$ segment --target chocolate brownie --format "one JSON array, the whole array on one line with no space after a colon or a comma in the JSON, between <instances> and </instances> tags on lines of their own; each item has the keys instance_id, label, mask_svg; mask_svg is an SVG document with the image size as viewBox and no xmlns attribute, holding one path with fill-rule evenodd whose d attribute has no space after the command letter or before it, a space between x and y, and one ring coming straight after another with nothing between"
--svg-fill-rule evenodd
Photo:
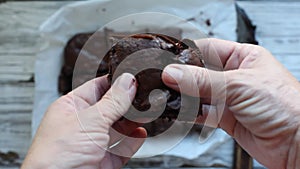
<instances>
[{"instance_id":1,"label":"chocolate brownie","mask_svg":"<svg viewBox=\"0 0 300 169\"><path fill-rule=\"evenodd\" d=\"M159 49L175 54L181 53L185 50L185 52L190 53L190 49L186 50L184 49L189 48L187 44L191 45L189 41L180 42L181 47L176 46L177 39L181 39L182 30L173 28L168 28L161 30L142 30L138 32L115 32L106 28L102 31L75 34L67 43L64 50L64 61L59 78L59 82L58 89L61 94L65 94L69 92L74 88L96 76L101 76L109 73L108 57L105 57L101 60L103 56L103 51L107 51L110 50L114 43L119 44L128 40L128 35L141 32L161 32L172 37L155 35L155 39L161 42L166 41L164 50L159 46L155 49ZM147 84L150 80L150 84L156 82L156 86L165 88L163 93L167 93L169 98L167 103L168 105L162 116L164 118L159 118L150 123L144 124L149 136L160 134L170 127L174 123L169 119L175 119L180 107L181 98L177 92L165 87L160 78L161 70L154 70L149 73L156 75L152 81L150 76L139 76L146 73L144 71L142 71L136 75L142 78L146 78ZM145 38L137 35L130 37L141 42L145 43L144 48L147 49L147 44L152 38L149 33ZM146 101L147 105L139 107L138 110L146 110L149 105L147 98ZM88 47L84 46L91 37L95 39L94 43L89 43ZM95 76L95 70L88 69L91 67L99 66ZM142 95L142 92L138 92L138 97L147 97ZM81 62L80 64L77 64L79 53ZM73 77L75 65L76 65L76 76ZM169 43L176 45L172 47L167 47ZM124 37L127 37L119 43L117 42ZM187 100L184 107L189 107ZM134 106L141 102L136 100ZM161 44L155 43L151 45L163 45ZM177 60L176 63L182 63L181 61ZM136 51L139 49L134 49L132 50ZM113 67L117 67L116 63ZM146 72L150 72L147 69ZM143 90L141 87L139 90Z\"/></svg>"},{"instance_id":2,"label":"chocolate brownie","mask_svg":"<svg viewBox=\"0 0 300 169\"><path fill-rule=\"evenodd\" d=\"M194 106L190 105L194 98L186 96L183 104L182 101L182 97L180 93L169 88L162 82L161 75L163 68L169 64L175 63L195 65L200 67L204 67L201 53L195 46L187 45L187 44L172 37L160 34L146 33L148 34L137 34L129 36L118 41L107 53L104 58L104 60L108 60L109 70L109 80L113 81L113 76L116 77L125 72L134 73L138 84L137 92L132 104L140 112L133 115L135 116L158 117L171 119L175 119L180 111L186 111L184 116L189 116L192 110L189 108ZM160 89L160 92L152 93L151 92L156 89ZM200 107L197 114L201 114L201 105ZM157 110L161 107L165 107L165 110ZM188 41L190 45L193 41Z\"/></svg>"}]
</instances>

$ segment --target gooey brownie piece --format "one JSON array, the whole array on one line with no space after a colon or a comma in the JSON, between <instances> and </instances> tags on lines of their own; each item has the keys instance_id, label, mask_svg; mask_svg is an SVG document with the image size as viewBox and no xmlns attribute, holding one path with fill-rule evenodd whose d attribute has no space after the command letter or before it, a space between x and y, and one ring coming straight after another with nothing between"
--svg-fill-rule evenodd
<instances>
[{"instance_id":1,"label":"gooey brownie piece","mask_svg":"<svg viewBox=\"0 0 300 169\"><path fill-rule=\"evenodd\" d=\"M166 66L173 63L195 65L195 66L204 67L204 64L201 53L191 40L186 40L180 41L169 36L158 34L146 33L144 34L137 34L126 37L120 40L112 46L112 47L106 54L103 59L108 63L109 69L109 75L108 77L111 83L120 75L126 71L135 75L138 84L136 96L132 103L135 109L130 111L133 116L140 117L158 117L162 118L175 119L181 111L187 112L184 116L189 117L188 111L192 111L191 107L195 107L193 102L194 98L181 94L166 86L162 81L161 75L164 68ZM199 106L197 115L201 114L202 104L198 102Z\"/></svg>"}]
</instances>

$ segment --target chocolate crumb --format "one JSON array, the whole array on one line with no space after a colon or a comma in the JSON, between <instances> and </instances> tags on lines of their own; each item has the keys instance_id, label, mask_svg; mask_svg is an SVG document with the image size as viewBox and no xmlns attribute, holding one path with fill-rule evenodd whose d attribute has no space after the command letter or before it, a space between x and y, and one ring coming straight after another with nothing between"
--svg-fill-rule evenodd
<instances>
[{"instance_id":1,"label":"chocolate crumb","mask_svg":"<svg viewBox=\"0 0 300 169\"><path fill-rule=\"evenodd\" d=\"M185 20L189 22L190 21L196 21L196 18L192 17Z\"/></svg>"},{"instance_id":2,"label":"chocolate crumb","mask_svg":"<svg viewBox=\"0 0 300 169\"><path fill-rule=\"evenodd\" d=\"M205 22L207 26L211 26L211 22L210 19L207 19Z\"/></svg>"}]
</instances>

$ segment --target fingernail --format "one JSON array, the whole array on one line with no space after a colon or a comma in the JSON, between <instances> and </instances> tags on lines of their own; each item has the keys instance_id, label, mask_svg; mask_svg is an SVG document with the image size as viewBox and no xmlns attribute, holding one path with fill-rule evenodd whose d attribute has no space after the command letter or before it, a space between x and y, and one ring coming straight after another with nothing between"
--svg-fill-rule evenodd
<instances>
[{"instance_id":1,"label":"fingernail","mask_svg":"<svg viewBox=\"0 0 300 169\"><path fill-rule=\"evenodd\" d=\"M128 73L123 73L119 78L117 81L117 85L118 85L125 90L132 90L133 87L135 87L135 80L134 76Z\"/></svg>"},{"instance_id":2,"label":"fingernail","mask_svg":"<svg viewBox=\"0 0 300 169\"><path fill-rule=\"evenodd\" d=\"M182 79L183 75L182 69L181 71L178 67L168 66L163 70L167 73L165 73L166 75L165 82L169 84L178 84L178 82Z\"/></svg>"}]
</instances>

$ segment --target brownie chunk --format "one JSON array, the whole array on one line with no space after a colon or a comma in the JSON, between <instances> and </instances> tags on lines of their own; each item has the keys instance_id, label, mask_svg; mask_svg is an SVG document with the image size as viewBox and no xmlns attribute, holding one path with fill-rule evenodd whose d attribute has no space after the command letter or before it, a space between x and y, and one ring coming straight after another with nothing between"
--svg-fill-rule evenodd
<instances>
[{"instance_id":1,"label":"brownie chunk","mask_svg":"<svg viewBox=\"0 0 300 169\"><path fill-rule=\"evenodd\" d=\"M148 33L146 34L137 34L129 36L120 40L116 43L113 46L107 53L104 58L104 60L108 60L109 74L108 78L111 82L120 75L126 71L135 75L138 85L136 96L132 103L134 107L139 112L131 111L133 116L140 117L158 117L162 118L175 119L180 111L186 111L187 120L189 115L190 108L194 107L192 101L196 99L186 96L183 104L182 96L179 92L175 91L168 87L162 82L161 75L163 68L169 64L175 63L184 64L195 65L200 67L204 67L201 52L193 45L188 46L188 44L171 37L165 35ZM197 114L201 114L201 103ZM188 41L189 44L192 44L192 41Z\"/></svg>"}]
</instances>

